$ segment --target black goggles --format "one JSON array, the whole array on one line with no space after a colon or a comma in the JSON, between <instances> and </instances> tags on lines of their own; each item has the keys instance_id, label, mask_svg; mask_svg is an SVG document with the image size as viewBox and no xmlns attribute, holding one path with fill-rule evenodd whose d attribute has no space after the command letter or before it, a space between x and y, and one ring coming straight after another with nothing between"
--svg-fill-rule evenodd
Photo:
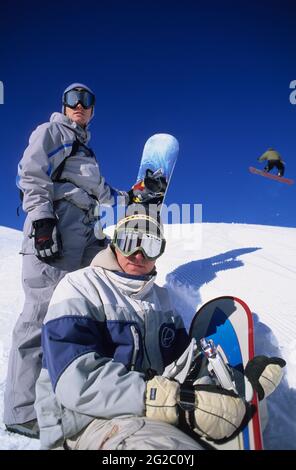
<instances>
[{"instance_id":1,"label":"black goggles","mask_svg":"<svg viewBox=\"0 0 296 470\"><path fill-rule=\"evenodd\" d=\"M74 108L80 103L83 107L84 109L88 109L94 106L95 104L95 97L93 94L86 90L75 90L75 89L69 91L64 94L63 103L63 105L69 107L73 109Z\"/></svg>"},{"instance_id":2,"label":"black goggles","mask_svg":"<svg viewBox=\"0 0 296 470\"><path fill-rule=\"evenodd\" d=\"M134 230L123 229L115 232L114 237L112 241L113 246L115 246L123 256L127 257L139 251L141 252L146 259L150 260L154 260L158 258L164 252L166 243L165 239L146 233L137 232Z\"/></svg>"}]
</instances>

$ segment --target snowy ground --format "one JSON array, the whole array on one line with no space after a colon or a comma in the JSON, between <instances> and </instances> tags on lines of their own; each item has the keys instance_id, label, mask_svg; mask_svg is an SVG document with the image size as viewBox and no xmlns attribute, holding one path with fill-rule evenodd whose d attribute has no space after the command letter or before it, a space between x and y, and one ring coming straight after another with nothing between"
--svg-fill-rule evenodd
<instances>
[{"instance_id":1,"label":"snowy ground","mask_svg":"<svg viewBox=\"0 0 296 470\"><path fill-rule=\"evenodd\" d=\"M269 422L264 435L265 449L296 449L296 303L294 290L296 286L296 229L264 226L220 223L222 224L200 224L184 226L167 226L167 251L158 261L158 283L167 286L171 293L176 307L182 314L188 327L197 307L214 297L222 295L233 295L241 298L248 303L254 317L256 353L281 356L287 361L285 376L280 386L268 400ZM11 229L0 227L0 283L1 287L0 304L0 449L39 449L39 442L7 433L4 429L2 418L3 408L3 396L11 333L15 321L22 307L23 296L20 280L21 259L17 254L20 247L21 233Z\"/></svg>"}]
</instances>

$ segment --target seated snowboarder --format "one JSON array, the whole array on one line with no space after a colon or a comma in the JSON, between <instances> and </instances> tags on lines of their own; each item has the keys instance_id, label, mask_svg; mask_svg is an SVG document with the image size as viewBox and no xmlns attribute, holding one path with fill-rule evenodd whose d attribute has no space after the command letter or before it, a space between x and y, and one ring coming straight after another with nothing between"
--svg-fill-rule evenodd
<instances>
[{"instance_id":1,"label":"seated snowboarder","mask_svg":"<svg viewBox=\"0 0 296 470\"><path fill-rule=\"evenodd\" d=\"M47 449L93 450L126 449L133 450L146 449L200 450L203 445L180 429L182 406L179 383L161 376L165 367L180 356L188 346L189 339L182 320L171 305L166 289L155 284L156 271L155 266L156 260L163 254L166 244L158 215L153 214L146 208L126 216L118 222L110 245L96 256L89 267L67 274L59 283L52 297L44 323L42 335L42 343L44 355L41 373L37 381L35 407L40 428L41 448ZM193 394L193 410L189 420L193 435L216 439L222 439L230 436L239 429L246 416L247 406L243 399L218 387L196 385ZM262 397L272 392L281 380L284 360L260 356L255 363L249 363L248 376L255 389L260 391Z\"/></svg>"},{"instance_id":2,"label":"seated snowboarder","mask_svg":"<svg viewBox=\"0 0 296 470\"><path fill-rule=\"evenodd\" d=\"M264 168L264 171L269 172L275 167L276 167L278 171L277 175L281 177L284 175L285 167L284 161L282 159L280 155L277 151L272 148L270 148L265 152L257 159L259 162L266 161L266 164Z\"/></svg>"}]
</instances>

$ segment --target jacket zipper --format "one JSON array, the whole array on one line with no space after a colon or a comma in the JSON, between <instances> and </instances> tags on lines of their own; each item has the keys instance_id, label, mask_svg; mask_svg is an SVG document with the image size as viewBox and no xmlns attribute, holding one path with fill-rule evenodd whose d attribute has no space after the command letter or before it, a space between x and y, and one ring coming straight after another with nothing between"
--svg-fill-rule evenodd
<instances>
[{"instance_id":1,"label":"jacket zipper","mask_svg":"<svg viewBox=\"0 0 296 470\"><path fill-rule=\"evenodd\" d=\"M137 357L139 350L139 335L134 325L131 325L130 329L132 334L133 339L133 343L134 347L133 348L133 352L132 356L131 365L130 369L134 371Z\"/></svg>"},{"instance_id":2,"label":"jacket zipper","mask_svg":"<svg viewBox=\"0 0 296 470\"><path fill-rule=\"evenodd\" d=\"M146 345L146 312L144 308L142 306L140 302L139 303L135 301L136 305L136 307L140 308L141 311L143 315L143 339L142 337L143 343L143 347L144 351L147 361L149 367L147 368L151 368L151 361L149 357ZM137 310L137 309L138 308L134 309Z\"/></svg>"},{"instance_id":3,"label":"jacket zipper","mask_svg":"<svg viewBox=\"0 0 296 470\"><path fill-rule=\"evenodd\" d=\"M151 362L148 353L146 345L146 313L144 309L143 309L141 305L139 305L140 308L143 314L143 330L144 328L143 342L144 350L146 355L147 361L149 365L149 368L151 368Z\"/></svg>"}]
</instances>

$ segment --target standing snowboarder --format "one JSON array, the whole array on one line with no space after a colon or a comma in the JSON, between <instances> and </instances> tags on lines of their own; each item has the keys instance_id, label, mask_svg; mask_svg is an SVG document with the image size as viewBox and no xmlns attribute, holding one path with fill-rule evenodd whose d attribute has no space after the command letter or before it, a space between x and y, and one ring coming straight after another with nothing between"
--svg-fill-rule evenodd
<instances>
[{"instance_id":1,"label":"standing snowboarder","mask_svg":"<svg viewBox=\"0 0 296 470\"><path fill-rule=\"evenodd\" d=\"M280 155L277 151L272 148L270 148L260 156L257 160L260 162L265 161L267 162L265 168L264 166L264 171L269 172L275 167L276 167L278 171L277 175L281 177L284 175L285 167L284 161L282 159Z\"/></svg>"},{"instance_id":2,"label":"standing snowboarder","mask_svg":"<svg viewBox=\"0 0 296 470\"><path fill-rule=\"evenodd\" d=\"M41 368L41 327L52 294L57 284L66 273L89 265L94 256L104 247L104 239L98 240L94 234L94 209L98 202L113 205L116 194L128 194L115 191L104 180L93 152L88 146L90 135L87 127L94 114L95 95L88 86L78 83L72 83L63 93L62 113L57 112L52 114L50 121L37 127L30 138L28 146L19 165L19 186L23 194L23 207L27 215L24 226L24 238L22 246L23 264L22 275L25 298L24 308L14 328L8 371L5 395L4 421L8 430L33 437L38 437L38 429L34 407L35 395L35 383Z\"/></svg>"}]
</instances>

